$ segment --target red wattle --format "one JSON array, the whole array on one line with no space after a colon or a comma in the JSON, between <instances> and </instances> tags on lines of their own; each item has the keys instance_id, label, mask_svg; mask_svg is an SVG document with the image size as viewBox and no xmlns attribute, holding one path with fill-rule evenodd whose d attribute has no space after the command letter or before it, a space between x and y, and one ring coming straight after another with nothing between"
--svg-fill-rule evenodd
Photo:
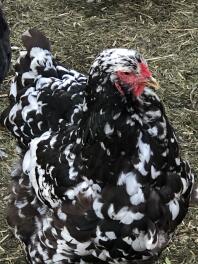
<instances>
[{"instance_id":1,"label":"red wattle","mask_svg":"<svg viewBox=\"0 0 198 264\"><path fill-rule=\"evenodd\" d=\"M140 70L141 76L145 77L143 78L148 78L152 76L151 72L149 71L148 66L144 63L140 63Z\"/></svg>"},{"instance_id":2,"label":"red wattle","mask_svg":"<svg viewBox=\"0 0 198 264\"><path fill-rule=\"evenodd\" d=\"M135 96L139 96L143 93L145 86L144 84L140 84L136 86L135 86L133 90L132 90Z\"/></svg>"}]
</instances>

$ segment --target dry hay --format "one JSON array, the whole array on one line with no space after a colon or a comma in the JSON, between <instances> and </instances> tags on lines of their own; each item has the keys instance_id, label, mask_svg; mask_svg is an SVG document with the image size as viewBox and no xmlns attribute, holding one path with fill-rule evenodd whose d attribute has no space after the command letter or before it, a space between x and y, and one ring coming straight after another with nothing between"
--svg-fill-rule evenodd
<instances>
[{"instance_id":1,"label":"dry hay","mask_svg":"<svg viewBox=\"0 0 198 264\"><path fill-rule=\"evenodd\" d=\"M4 2L6 14L11 27L11 35L13 50L13 62L18 55L18 49L22 49L19 35L29 27L36 27L43 30L52 41L53 52L62 63L86 73L91 63L98 52L105 48L114 47L120 47L135 48L142 52L148 60L155 77L160 81L161 87L159 94L165 104L167 113L174 126L182 148L183 156L189 159L194 170L198 173L198 80L198 61L197 57L198 49L198 3L194 0L173 1L169 0L159 1L161 0L133 1L128 0L116 1L104 0L96 4L86 3L86 0L47 0L43 1L35 0L8 0ZM1 131L0 138L0 144L7 152L8 156L5 160L1 161L0 174L1 181L0 186L0 208L1 212L0 219L0 263L8 263L21 264L25 263L21 247L10 232L6 224L5 217L9 180L10 167L14 157L14 150L15 144L11 136L6 131ZM175 235L173 241L164 253L158 263L163 264L194 264L198 262L198 208L190 208L189 214ZM3 94L9 89L9 82L14 70L10 70L10 76L5 80ZM7 102L6 98L0 98L0 109L3 109Z\"/></svg>"}]
</instances>

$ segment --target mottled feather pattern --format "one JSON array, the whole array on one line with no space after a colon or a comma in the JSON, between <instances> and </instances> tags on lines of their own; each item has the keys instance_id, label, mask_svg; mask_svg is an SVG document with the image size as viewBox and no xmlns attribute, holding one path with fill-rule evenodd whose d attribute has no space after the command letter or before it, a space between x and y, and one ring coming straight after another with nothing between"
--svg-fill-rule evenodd
<instances>
[{"instance_id":1,"label":"mottled feather pattern","mask_svg":"<svg viewBox=\"0 0 198 264\"><path fill-rule=\"evenodd\" d=\"M10 101L11 103L8 109L6 109L2 115L2 121L7 128L12 131L19 141L19 145L27 146L30 140L40 135L49 128L58 129L59 123L63 120L68 123L73 122L75 123L80 111L78 105L81 104L81 105L85 104L84 100L85 92L84 88L87 80L85 76L73 70L68 70L53 62L52 54L47 50L43 50L39 48L33 48L34 52L31 51L32 56L30 61L28 53L23 51L15 67L16 69L16 75L11 85L10 96ZM43 70L42 74L39 73Z\"/></svg>"},{"instance_id":2,"label":"mottled feather pattern","mask_svg":"<svg viewBox=\"0 0 198 264\"><path fill-rule=\"evenodd\" d=\"M188 163L181 159L175 133L168 120L163 106L155 92L149 88L145 88L141 96L136 97L128 92L128 87L124 87L125 95L120 95L114 86L117 70L134 70L138 74L138 64L145 61L137 52L123 49L106 50L99 55L93 64L88 78L78 72L66 69L54 60L49 50L33 46L29 41L27 52L23 53L18 62L16 75L11 88L11 105L3 115L4 123L17 139L23 151L18 168L14 171L8 220L9 224L14 228L17 236L24 244L29 263L63 263L152 263L169 242L175 229L186 215L194 178Z\"/></svg>"}]
</instances>

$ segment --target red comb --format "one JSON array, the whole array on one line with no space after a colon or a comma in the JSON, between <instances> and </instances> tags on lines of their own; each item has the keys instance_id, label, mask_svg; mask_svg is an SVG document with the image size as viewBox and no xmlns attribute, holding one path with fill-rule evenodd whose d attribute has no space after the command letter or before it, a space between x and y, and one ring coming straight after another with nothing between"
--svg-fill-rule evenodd
<instances>
[{"instance_id":1,"label":"red comb","mask_svg":"<svg viewBox=\"0 0 198 264\"><path fill-rule=\"evenodd\" d=\"M148 68L148 66L144 63L140 63L140 71L141 75L147 78L151 77L152 75Z\"/></svg>"}]
</instances>

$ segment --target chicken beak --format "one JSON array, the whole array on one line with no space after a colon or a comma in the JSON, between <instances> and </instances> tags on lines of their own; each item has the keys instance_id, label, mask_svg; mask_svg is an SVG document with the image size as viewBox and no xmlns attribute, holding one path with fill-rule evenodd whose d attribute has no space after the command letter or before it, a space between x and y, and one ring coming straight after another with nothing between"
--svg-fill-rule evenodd
<instances>
[{"instance_id":1,"label":"chicken beak","mask_svg":"<svg viewBox=\"0 0 198 264\"><path fill-rule=\"evenodd\" d=\"M155 78L151 77L146 81L146 85L150 87L153 87L155 89L159 89L160 85L159 87L159 84Z\"/></svg>"}]
</instances>

